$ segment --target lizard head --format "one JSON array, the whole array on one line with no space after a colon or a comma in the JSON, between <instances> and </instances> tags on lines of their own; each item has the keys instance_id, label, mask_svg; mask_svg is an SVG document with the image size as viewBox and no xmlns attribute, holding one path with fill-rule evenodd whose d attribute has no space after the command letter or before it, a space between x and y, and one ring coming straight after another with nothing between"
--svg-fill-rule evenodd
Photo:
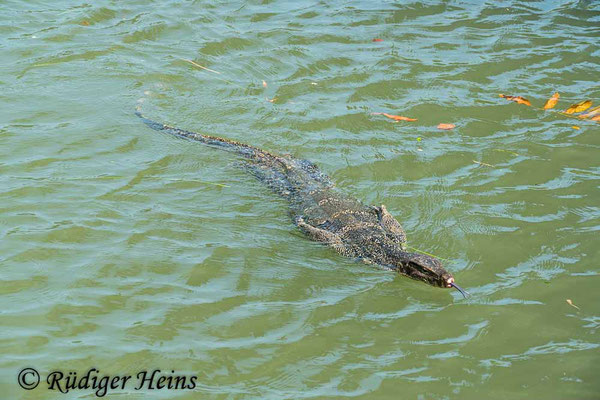
<instances>
[{"instance_id":1,"label":"lizard head","mask_svg":"<svg viewBox=\"0 0 600 400\"><path fill-rule=\"evenodd\" d=\"M444 269L441 262L436 258L424 254L414 253L410 253L394 251L390 258L392 264L392 268L400 273L408 276L414 279L423 281L431 285L444 288L456 288L466 298L468 293L454 283L454 278L451 273Z\"/></svg>"}]
</instances>

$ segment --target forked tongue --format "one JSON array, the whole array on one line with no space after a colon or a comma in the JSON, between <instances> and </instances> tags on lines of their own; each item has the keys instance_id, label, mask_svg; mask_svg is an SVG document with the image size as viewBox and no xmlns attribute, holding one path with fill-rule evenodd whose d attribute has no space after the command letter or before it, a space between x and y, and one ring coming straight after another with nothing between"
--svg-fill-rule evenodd
<instances>
[{"instance_id":1,"label":"forked tongue","mask_svg":"<svg viewBox=\"0 0 600 400\"><path fill-rule=\"evenodd\" d=\"M463 289L453 282L449 284L456 289L462 294L465 299L470 295L467 291L463 290Z\"/></svg>"}]
</instances>

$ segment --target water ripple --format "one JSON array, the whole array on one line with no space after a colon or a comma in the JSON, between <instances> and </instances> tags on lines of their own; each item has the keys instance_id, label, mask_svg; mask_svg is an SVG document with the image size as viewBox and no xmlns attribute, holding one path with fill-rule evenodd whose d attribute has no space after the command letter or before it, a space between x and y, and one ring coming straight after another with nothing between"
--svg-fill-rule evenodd
<instances>
[{"instance_id":1,"label":"water ripple","mask_svg":"<svg viewBox=\"0 0 600 400\"><path fill-rule=\"evenodd\" d=\"M47 371L68 366L81 372L96 364L106 373L131 373L140 368L176 369L199 375L197 392L210 398L321 398L326 397L481 398L481 393L542 398L597 396L598 259L599 200L598 124L539 110L552 92L561 92L560 109L587 98L599 103L598 4L589 1L563 2L328 2L211 3L95 4L9 0L0 15L0 46L3 50L0 134L0 255L4 359L0 373L9 382L25 364ZM331 176L341 190L369 204L385 204L405 227L411 246L439 255L472 297L466 301L458 292L438 289L344 258L302 236L288 219L285 203L237 168L235 157L151 132L131 113L137 103L156 120L312 160ZM527 107L500 99L498 93L527 96L535 107ZM416 122L392 122L377 111L414 117ZM440 122L457 124L452 131L435 129ZM188 59L219 73L198 69ZM174 393L186 399L198 393ZM7 396L20 397L12 386Z\"/></svg>"}]
</instances>

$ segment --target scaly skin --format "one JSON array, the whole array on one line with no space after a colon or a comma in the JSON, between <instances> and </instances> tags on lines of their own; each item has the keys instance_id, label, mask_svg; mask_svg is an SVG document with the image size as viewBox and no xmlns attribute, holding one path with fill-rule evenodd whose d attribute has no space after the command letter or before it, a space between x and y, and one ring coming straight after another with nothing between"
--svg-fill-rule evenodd
<instances>
[{"instance_id":1,"label":"scaly skin","mask_svg":"<svg viewBox=\"0 0 600 400\"><path fill-rule=\"evenodd\" d=\"M290 156L279 156L252 146L226 139L182 130L147 119L140 112L135 113L151 128L177 137L194 140L210 146L237 153L246 159L245 165L250 172L277 194L290 202L290 213L295 224L311 239L328 245L344 256L358 258L370 263L375 263L431 285L446 288L455 287L463 293L454 283L454 279L450 273L444 269L438 259L425 255L405 251L406 236L400 224L387 210L384 205L377 207L364 205L359 201L338 191L326 175L320 171L318 167L309 161L296 159Z\"/></svg>"}]
</instances>

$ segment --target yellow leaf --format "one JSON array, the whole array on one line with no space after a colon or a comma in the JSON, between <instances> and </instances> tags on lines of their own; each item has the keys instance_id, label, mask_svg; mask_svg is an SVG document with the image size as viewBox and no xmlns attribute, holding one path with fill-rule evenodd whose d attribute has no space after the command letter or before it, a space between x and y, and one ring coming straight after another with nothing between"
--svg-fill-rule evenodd
<instances>
[{"instance_id":1,"label":"yellow leaf","mask_svg":"<svg viewBox=\"0 0 600 400\"><path fill-rule=\"evenodd\" d=\"M592 101L591 100L587 100L572 105L566 110L565 111L566 114L571 114L584 111L588 109L592 105Z\"/></svg>"},{"instance_id":2,"label":"yellow leaf","mask_svg":"<svg viewBox=\"0 0 600 400\"><path fill-rule=\"evenodd\" d=\"M584 119L592 117L598 114L600 114L600 106L598 106L593 108L586 113L579 116L579 118Z\"/></svg>"},{"instance_id":3,"label":"yellow leaf","mask_svg":"<svg viewBox=\"0 0 600 400\"><path fill-rule=\"evenodd\" d=\"M582 129L578 126L572 126L572 129L578 130Z\"/></svg>"},{"instance_id":4,"label":"yellow leaf","mask_svg":"<svg viewBox=\"0 0 600 400\"><path fill-rule=\"evenodd\" d=\"M557 103L560 96L558 92L556 92L552 97L548 99L544 106L544 109L549 109L554 108Z\"/></svg>"}]
</instances>

